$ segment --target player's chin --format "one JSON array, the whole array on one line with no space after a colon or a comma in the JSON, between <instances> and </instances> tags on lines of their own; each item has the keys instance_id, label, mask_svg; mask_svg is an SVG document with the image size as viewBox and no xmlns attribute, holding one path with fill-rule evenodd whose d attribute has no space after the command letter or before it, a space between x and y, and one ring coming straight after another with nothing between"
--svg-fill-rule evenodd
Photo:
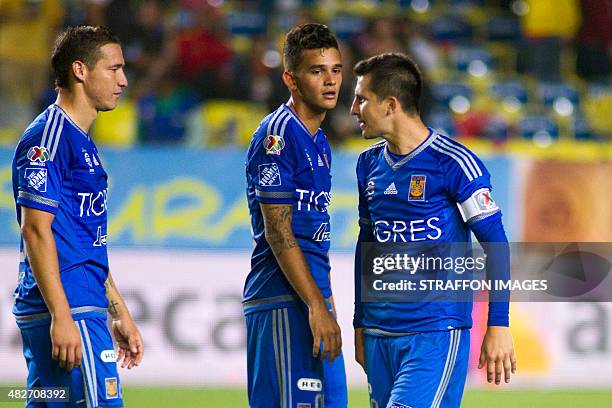
<instances>
[{"instance_id":1,"label":"player's chin","mask_svg":"<svg viewBox=\"0 0 612 408\"><path fill-rule=\"evenodd\" d=\"M118 100L115 99L114 101L109 101L98 105L97 107L97 111L102 112L110 111L116 108L118 104Z\"/></svg>"},{"instance_id":2,"label":"player's chin","mask_svg":"<svg viewBox=\"0 0 612 408\"><path fill-rule=\"evenodd\" d=\"M380 135L375 135L367 132L367 130L362 130L362 136L365 140L369 140L378 138L379 136Z\"/></svg>"},{"instance_id":3,"label":"player's chin","mask_svg":"<svg viewBox=\"0 0 612 408\"><path fill-rule=\"evenodd\" d=\"M330 110L335 108L337 104L337 97L335 98L324 98L320 99L319 104L321 108L326 110Z\"/></svg>"}]
</instances>

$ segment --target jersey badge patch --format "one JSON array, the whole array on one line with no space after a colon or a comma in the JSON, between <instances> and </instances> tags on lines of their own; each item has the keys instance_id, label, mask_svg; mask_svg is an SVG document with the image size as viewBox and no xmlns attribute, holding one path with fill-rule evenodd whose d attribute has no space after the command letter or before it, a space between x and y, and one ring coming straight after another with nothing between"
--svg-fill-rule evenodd
<instances>
[{"instance_id":1,"label":"jersey badge patch","mask_svg":"<svg viewBox=\"0 0 612 408\"><path fill-rule=\"evenodd\" d=\"M491 192L487 190L481 190L476 196L476 201L480 210L482 211L486 211L495 210L499 208L491 196Z\"/></svg>"},{"instance_id":2,"label":"jersey badge patch","mask_svg":"<svg viewBox=\"0 0 612 408\"><path fill-rule=\"evenodd\" d=\"M43 163L45 162L49 159L50 155L46 147L33 146L29 150L27 154L28 159L32 162L37 162Z\"/></svg>"},{"instance_id":3,"label":"jersey badge patch","mask_svg":"<svg viewBox=\"0 0 612 408\"><path fill-rule=\"evenodd\" d=\"M40 192L47 192L47 169L43 168L25 168L25 179L27 180L28 186L33 188Z\"/></svg>"},{"instance_id":4,"label":"jersey badge patch","mask_svg":"<svg viewBox=\"0 0 612 408\"><path fill-rule=\"evenodd\" d=\"M411 175L410 183L410 187L408 199L410 201L425 201L425 197L426 177L425 175Z\"/></svg>"},{"instance_id":5,"label":"jersey badge patch","mask_svg":"<svg viewBox=\"0 0 612 408\"><path fill-rule=\"evenodd\" d=\"M259 172L259 185L264 186L281 186L281 176L280 171L276 163L270 163L268 164L263 164L258 166Z\"/></svg>"},{"instance_id":6,"label":"jersey badge patch","mask_svg":"<svg viewBox=\"0 0 612 408\"><path fill-rule=\"evenodd\" d=\"M111 377L109 378L105 378L105 383L106 399L113 399L118 398L119 395L117 385L117 378L115 377Z\"/></svg>"},{"instance_id":7,"label":"jersey badge patch","mask_svg":"<svg viewBox=\"0 0 612 408\"><path fill-rule=\"evenodd\" d=\"M266 154L271 154L280 155L281 150L285 147L285 142L282 136L268 135L264 140L264 147L266 151Z\"/></svg>"}]
</instances>

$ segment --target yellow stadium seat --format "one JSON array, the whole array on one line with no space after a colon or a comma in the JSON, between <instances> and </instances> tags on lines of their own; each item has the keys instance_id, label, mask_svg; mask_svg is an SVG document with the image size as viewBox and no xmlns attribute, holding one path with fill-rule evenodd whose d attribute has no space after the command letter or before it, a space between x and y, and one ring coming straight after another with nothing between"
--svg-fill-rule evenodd
<instances>
[{"instance_id":1,"label":"yellow stadium seat","mask_svg":"<svg viewBox=\"0 0 612 408\"><path fill-rule=\"evenodd\" d=\"M100 113L94 124L92 131L92 137L97 144L115 147L129 147L135 144L137 140L137 128L138 124L137 115L137 108L131 100L123 100L113 111L104 112Z\"/></svg>"},{"instance_id":2,"label":"yellow stadium seat","mask_svg":"<svg viewBox=\"0 0 612 408\"><path fill-rule=\"evenodd\" d=\"M593 129L602 135L606 136L608 139L612 133L612 115L609 114L612 112L612 94L608 93L598 95L587 99L584 104L584 111L587 118Z\"/></svg>"},{"instance_id":3,"label":"yellow stadium seat","mask_svg":"<svg viewBox=\"0 0 612 408\"><path fill-rule=\"evenodd\" d=\"M0 128L0 146L7 146L14 147L20 137L20 133L16 130L11 128Z\"/></svg>"},{"instance_id":4,"label":"yellow stadium seat","mask_svg":"<svg viewBox=\"0 0 612 408\"><path fill-rule=\"evenodd\" d=\"M234 145L247 146L249 143L254 132L257 128L260 122L268 113L264 105L251 102L247 102L231 100L212 100L203 104L201 110L201 118L207 134L204 138L204 143L208 146Z\"/></svg>"}]
</instances>

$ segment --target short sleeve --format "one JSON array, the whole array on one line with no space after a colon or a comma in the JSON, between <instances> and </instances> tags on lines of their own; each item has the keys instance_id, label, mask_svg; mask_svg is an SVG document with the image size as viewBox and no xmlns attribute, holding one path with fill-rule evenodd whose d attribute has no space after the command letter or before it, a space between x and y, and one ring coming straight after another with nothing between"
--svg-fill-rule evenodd
<instances>
[{"instance_id":1,"label":"short sleeve","mask_svg":"<svg viewBox=\"0 0 612 408\"><path fill-rule=\"evenodd\" d=\"M466 148L453 142L446 141L446 151L448 159L445 168L445 183L449 196L457 203L463 219L467 224L471 224L501 211L492 197L492 189L489 172L479 158Z\"/></svg>"},{"instance_id":2,"label":"short sleeve","mask_svg":"<svg viewBox=\"0 0 612 408\"><path fill-rule=\"evenodd\" d=\"M268 134L252 148L252 153L247 164L247 170L249 177L255 188L255 196L259 202L267 204L292 204L295 190L295 176L298 165L295 147L290 137Z\"/></svg>"},{"instance_id":3,"label":"short sleeve","mask_svg":"<svg viewBox=\"0 0 612 408\"><path fill-rule=\"evenodd\" d=\"M17 196L16 201L18 205L36 209L56 214L61 202L61 193L65 175L67 174L69 162L69 145L67 139L61 135L61 131L55 133L49 132L46 139L41 131L41 136L33 135L24 138L16 150L15 163L15 179L17 186Z\"/></svg>"}]
</instances>

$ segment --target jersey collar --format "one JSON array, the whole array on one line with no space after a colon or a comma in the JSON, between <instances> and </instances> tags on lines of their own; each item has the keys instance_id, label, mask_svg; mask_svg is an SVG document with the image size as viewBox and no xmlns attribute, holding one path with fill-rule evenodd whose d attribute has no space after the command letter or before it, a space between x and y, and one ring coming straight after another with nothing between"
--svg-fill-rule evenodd
<instances>
[{"instance_id":1,"label":"jersey collar","mask_svg":"<svg viewBox=\"0 0 612 408\"><path fill-rule=\"evenodd\" d=\"M432 143L437 137L437 133L433 128L428 128L429 132L429 136L418 146L412 151L401 159L396 162L389 153L388 148L388 143L385 143L384 151L384 155L385 159L389 165L394 171L398 169L411 159L420 153Z\"/></svg>"},{"instance_id":2,"label":"jersey collar","mask_svg":"<svg viewBox=\"0 0 612 408\"><path fill-rule=\"evenodd\" d=\"M316 141L318 135L321 131L320 127L314 134L311 134L311 133L306 126L293 110L286 104L282 104L282 107L292 116L305 132L309 135L312 140Z\"/></svg>"},{"instance_id":3,"label":"jersey collar","mask_svg":"<svg viewBox=\"0 0 612 408\"><path fill-rule=\"evenodd\" d=\"M74 128L75 128L88 140L90 140L90 136L81 129L69 116L60 106L54 103L51 106L58 110L65 118L67 120L72 124Z\"/></svg>"}]
</instances>

